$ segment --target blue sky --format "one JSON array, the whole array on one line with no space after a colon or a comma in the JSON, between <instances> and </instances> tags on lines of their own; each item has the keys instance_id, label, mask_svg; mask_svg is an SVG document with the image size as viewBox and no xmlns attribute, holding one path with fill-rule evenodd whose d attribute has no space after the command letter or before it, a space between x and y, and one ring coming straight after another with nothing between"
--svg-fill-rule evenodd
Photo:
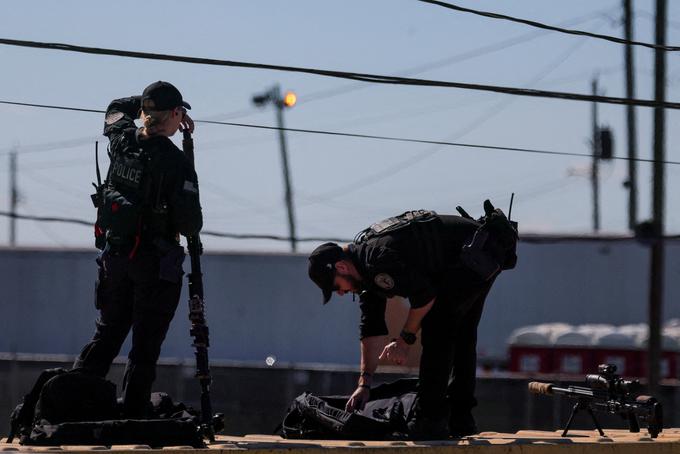
<instances>
[{"instance_id":1,"label":"blue sky","mask_svg":"<svg viewBox=\"0 0 680 454\"><path fill-rule=\"evenodd\" d=\"M421 78L588 93L592 77L597 73L605 95L624 96L623 47L617 44L533 29L526 26L464 14L410 0L334 1L318 0L280 1L248 0L181 2L175 0L109 3L76 0L3 2L0 37L243 61L394 75L436 62L435 68L417 73ZM206 66L1 46L0 100L104 109L111 99L139 93L148 83L160 79L173 82L193 106L192 118L274 125L273 109L254 109L250 97L277 83L298 93L299 104L286 112L286 125L292 127L589 153L590 103L519 97L454 89L378 85L293 73ZM459 203L474 215L480 214L482 200L488 197L505 209L512 191L516 193L513 214L524 232L589 233L591 229L590 159L548 156L289 133L288 139L299 236L349 237L373 221L410 209L427 208L450 214ZM15 146L19 152L20 213L94 219L94 211L89 200L94 173L94 140L101 138L102 117L94 114L0 105L0 210L9 208L7 152ZM238 233L288 234L277 137L274 131L199 124L194 134L206 229ZM457 4L621 37L621 1L470 1L456 0ZM602 233L626 233L627 224L626 162L601 164ZM91 231L87 227L19 221L18 245L91 247ZM203 238L208 250L287 251L287 243ZM653 51L635 48L638 98L653 97ZM600 105L600 122L613 128L617 156L626 155L624 108L617 106ZM667 232L680 231L678 166L667 166ZM636 1L635 39L652 42L654 1ZM652 157L652 110L638 107L639 156ZM651 164L639 163L640 218L650 217ZM678 112L668 110L667 160L678 160ZM680 87L678 56L668 53L668 100L677 101ZM680 45L680 7L669 1L668 44ZM0 245L8 241L8 221L0 218ZM341 94L314 99L321 93L337 89ZM311 250L315 243L303 243L300 250Z\"/></svg>"}]
</instances>

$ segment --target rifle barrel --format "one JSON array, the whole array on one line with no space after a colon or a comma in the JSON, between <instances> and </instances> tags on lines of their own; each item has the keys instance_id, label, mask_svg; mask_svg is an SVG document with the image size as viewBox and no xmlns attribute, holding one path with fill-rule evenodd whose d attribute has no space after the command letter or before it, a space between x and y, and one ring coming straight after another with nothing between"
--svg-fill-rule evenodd
<instances>
[{"instance_id":1,"label":"rifle barrel","mask_svg":"<svg viewBox=\"0 0 680 454\"><path fill-rule=\"evenodd\" d=\"M552 395L556 394L574 397L579 397L594 398L599 397L592 389L574 386L570 386L566 388L556 386L552 383L530 382L528 386L529 391L535 394Z\"/></svg>"},{"instance_id":2,"label":"rifle barrel","mask_svg":"<svg viewBox=\"0 0 680 454\"><path fill-rule=\"evenodd\" d=\"M556 394L574 397L597 398L598 396L595 391L588 388L579 387L575 386L570 386L566 388L552 386L552 390L554 394Z\"/></svg>"}]
</instances>

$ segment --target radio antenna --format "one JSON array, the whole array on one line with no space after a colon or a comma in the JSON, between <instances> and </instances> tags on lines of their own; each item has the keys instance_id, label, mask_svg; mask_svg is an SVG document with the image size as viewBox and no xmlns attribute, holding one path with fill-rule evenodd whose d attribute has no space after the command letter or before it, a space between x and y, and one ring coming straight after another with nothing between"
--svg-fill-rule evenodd
<instances>
[{"instance_id":1,"label":"radio antenna","mask_svg":"<svg viewBox=\"0 0 680 454\"><path fill-rule=\"evenodd\" d=\"M511 219L512 209L514 198L514 191L511 195L511 198L508 213L508 220L510 220Z\"/></svg>"}]
</instances>

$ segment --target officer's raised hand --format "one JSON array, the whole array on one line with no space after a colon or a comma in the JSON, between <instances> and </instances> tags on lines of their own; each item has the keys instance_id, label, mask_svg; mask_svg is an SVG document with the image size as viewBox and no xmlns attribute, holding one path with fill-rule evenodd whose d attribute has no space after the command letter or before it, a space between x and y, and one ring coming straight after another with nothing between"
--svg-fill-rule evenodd
<instances>
[{"instance_id":1,"label":"officer's raised hand","mask_svg":"<svg viewBox=\"0 0 680 454\"><path fill-rule=\"evenodd\" d=\"M407 359L410 347L401 337L394 340L385 346L382 352L379 357L380 360L387 360L397 365L401 365L405 364Z\"/></svg>"},{"instance_id":2,"label":"officer's raised hand","mask_svg":"<svg viewBox=\"0 0 680 454\"><path fill-rule=\"evenodd\" d=\"M184 114L179 126L179 130L182 132L187 131L190 133L194 133L194 122L193 120L186 111L187 110L184 110Z\"/></svg>"},{"instance_id":3,"label":"officer's raised hand","mask_svg":"<svg viewBox=\"0 0 680 454\"><path fill-rule=\"evenodd\" d=\"M349 412L362 410L365 406L369 399L370 393L370 388L366 385L359 385L350 397L346 405L345 410Z\"/></svg>"}]
</instances>

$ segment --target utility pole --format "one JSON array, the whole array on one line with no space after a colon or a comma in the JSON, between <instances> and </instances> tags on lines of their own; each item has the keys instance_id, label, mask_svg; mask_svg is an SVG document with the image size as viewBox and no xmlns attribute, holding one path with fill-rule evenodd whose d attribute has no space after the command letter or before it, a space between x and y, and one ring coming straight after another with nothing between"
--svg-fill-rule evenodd
<instances>
[{"instance_id":1,"label":"utility pole","mask_svg":"<svg viewBox=\"0 0 680 454\"><path fill-rule=\"evenodd\" d=\"M17 151L15 147L9 154L10 160L9 169L10 167L10 220L9 218L10 226L10 232L9 243L12 248L16 245L16 210L18 202L17 175Z\"/></svg>"},{"instance_id":2,"label":"utility pole","mask_svg":"<svg viewBox=\"0 0 680 454\"><path fill-rule=\"evenodd\" d=\"M600 225L599 200L599 170L600 148L600 143L598 121L598 106L597 102L592 102L592 165L591 178L593 194L593 229L595 233L599 233ZM595 77L592 82L592 92L593 96L597 96L598 92L598 81Z\"/></svg>"},{"instance_id":3,"label":"utility pole","mask_svg":"<svg viewBox=\"0 0 680 454\"><path fill-rule=\"evenodd\" d=\"M296 97L294 93L289 91L283 97L281 93L280 86L277 84L265 93L253 97L253 103L258 106L263 106L267 103L272 103L276 110L276 114L279 136L284 184L285 196L285 201L287 209L289 232L289 236L291 244L291 251L296 253L297 247L296 226L295 219L292 186L291 181L284 127L283 110L286 108L293 107L296 102Z\"/></svg>"},{"instance_id":4,"label":"utility pole","mask_svg":"<svg viewBox=\"0 0 680 454\"><path fill-rule=\"evenodd\" d=\"M287 209L288 220L291 245L291 251L296 252L297 241L292 188L290 177L290 172L285 134L284 127L283 110L285 105L282 101L276 104L276 112L279 137L284 182L285 196L285 201ZM277 84L276 91L279 92L279 87Z\"/></svg>"},{"instance_id":5,"label":"utility pole","mask_svg":"<svg viewBox=\"0 0 680 454\"><path fill-rule=\"evenodd\" d=\"M628 162L628 178L624 185L629 190L628 215L628 226L631 231L634 231L637 224L637 181L636 170L637 164L635 160L637 157L637 139L635 105L630 104L626 106L627 120ZM626 95L627 99L631 100L635 98L634 61L633 54L633 46L626 43L624 52L625 56L626 82ZM632 0L623 0L624 16L624 23L625 39L629 42L633 40L633 23Z\"/></svg>"},{"instance_id":6,"label":"utility pole","mask_svg":"<svg viewBox=\"0 0 680 454\"><path fill-rule=\"evenodd\" d=\"M649 309L648 375L647 376L650 395L658 395L659 367L661 352L661 319L663 303L664 277L664 214L665 198L664 177L665 141L665 109L657 105L654 109L654 130L653 147L654 145L652 219L654 238L651 249ZM655 102L660 103L665 102L666 64L664 50L655 49ZM666 0L656 0L656 45L661 46L666 45L666 20L667 4Z\"/></svg>"}]
</instances>

